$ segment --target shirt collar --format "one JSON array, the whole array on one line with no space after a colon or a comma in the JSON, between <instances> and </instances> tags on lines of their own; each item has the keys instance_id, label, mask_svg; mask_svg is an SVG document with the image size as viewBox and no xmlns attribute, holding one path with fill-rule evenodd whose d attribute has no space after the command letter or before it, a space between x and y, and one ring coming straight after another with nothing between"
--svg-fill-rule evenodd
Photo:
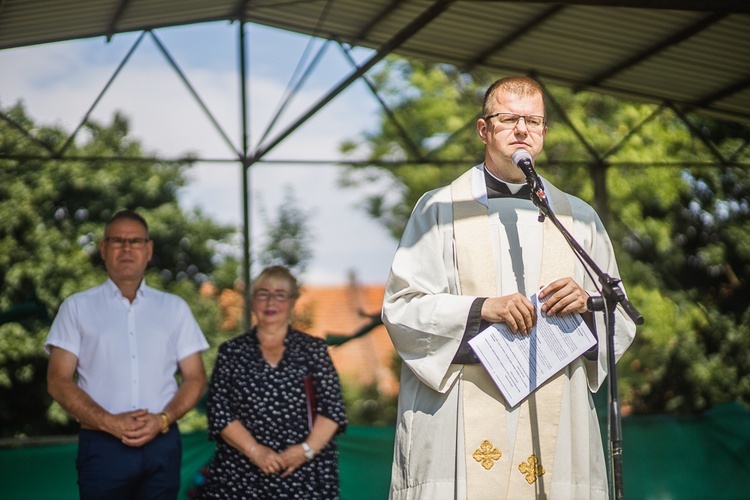
<instances>
[{"instance_id":1,"label":"shirt collar","mask_svg":"<svg viewBox=\"0 0 750 500\"><path fill-rule=\"evenodd\" d=\"M109 291L112 296L119 297L123 297L122 293L119 288L114 281L110 278L108 278L105 284ZM145 278L143 278L136 292L136 297L143 297L147 292L148 287L145 282Z\"/></svg>"},{"instance_id":2,"label":"shirt collar","mask_svg":"<svg viewBox=\"0 0 750 500\"><path fill-rule=\"evenodd\" d=\"M487 189L488 198L516 198L530 200L531 192L530 187L526 184L510 184L503 181L494 176L485 166L484 171L484 178Z\"/></svg>"}]
</instances>

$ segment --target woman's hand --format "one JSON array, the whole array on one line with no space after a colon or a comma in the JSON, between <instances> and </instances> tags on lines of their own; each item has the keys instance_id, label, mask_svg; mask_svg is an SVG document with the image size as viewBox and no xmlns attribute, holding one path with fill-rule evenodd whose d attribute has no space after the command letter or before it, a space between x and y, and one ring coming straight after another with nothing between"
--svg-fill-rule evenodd
<instances>
[{"instance_id":1,"label":"woman's hand","mask_svg":"<svg viewBox=\"0 0 750 500\"><path fill-rule=\"evenodd\" d=\"M281 477L286 477L292 474L297 469L307 461L302 444L295 444L285 449L280 455L284 461L286 468Z\"/></svg>"},{"instance_id":2,"label":"woman's hand","mask_svg":"<svg viewBox=\"0 0 750 500\"><path fill-rule=\"evenodd\" d=\"M247 456L264 474L269 475L278 473L284 471L286 467L282 455L267 447L256 443L251 448Z\"/></svg>"}]
</instances>

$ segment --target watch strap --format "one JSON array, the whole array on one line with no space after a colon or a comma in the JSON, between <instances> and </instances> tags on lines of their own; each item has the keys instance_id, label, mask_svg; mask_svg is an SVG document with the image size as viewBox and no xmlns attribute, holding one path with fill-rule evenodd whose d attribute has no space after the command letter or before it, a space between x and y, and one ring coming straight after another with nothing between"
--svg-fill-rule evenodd
<instances>
[{"instance_id":1,"label":"watch strap","mask_svg":"<svg viewBox=\"0 0 750 500\"><path fill-rule=\"evenodd\" d=\"M315 455L315 451L311 448L307 442L302 442L301 445L304 451L305 456L308 461L313 459Z\"/></svg>"}]
</instances>

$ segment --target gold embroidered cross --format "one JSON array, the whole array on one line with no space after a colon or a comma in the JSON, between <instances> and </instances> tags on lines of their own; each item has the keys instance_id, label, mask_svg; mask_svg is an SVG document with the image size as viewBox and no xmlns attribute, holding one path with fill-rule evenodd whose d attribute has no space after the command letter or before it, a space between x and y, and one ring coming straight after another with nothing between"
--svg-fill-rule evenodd
<instances>
[{"instance_id":1,"label":"gold embroidered cross","mask_svg":"<svg viewBox=\"0 0 750 500\"><path fill-rule=\"evenodd\" d=\"M487 470L491 469L494 465L494 461L498 460L502 457L502 452L495 448L489 440L484 440L481 444L479 449L475 450L472 456L478 462Z\"/></svg>"},{"instance_id":2,"label":"gold embroidered cross","mask_svg":"<svg viewBox=\"0 0 750 500\"><path fill-rule=\"evenodd\" d=\"M528 457L528 462L522 462L518 467L521 473L527 474L525 478L528 484L532 484L536 481L538 476L541 476L545 474L545 470L544 467L538 464L538 458L533 454Z\"/></svg>"}]
</instances>

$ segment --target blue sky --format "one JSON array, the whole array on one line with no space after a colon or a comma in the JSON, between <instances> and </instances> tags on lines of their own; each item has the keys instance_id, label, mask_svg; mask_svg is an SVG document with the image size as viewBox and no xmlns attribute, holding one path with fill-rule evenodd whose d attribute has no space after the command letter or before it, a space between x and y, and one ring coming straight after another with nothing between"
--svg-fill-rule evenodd
<instances>
[{"instance_id":1,"label":"blue sky","mask_svg":"<svg viewBox=\"0 0 750 500\"><path fill-rule=\"evenodd\" d=\"M357 190L338 188L336 181L340 168L330 165L271 164L252 167L250 185L252 197L251 222L254 245L263 239L260 209L274 216L286 186L291 186L300 208L311 214L310 227L314 237L314 257L303 280L314 285L344 284L352 269L361 283L384 283L397 242L356 207L364 192L385 188L377 185ZM9 106L22 99L32 119L43 124L59 124L72 132L140 34L117 34L108 44L103 37L0 51L0 106ZM149 36L145 37L92 114L92 119L108 123L116 110L130 117L132 135L142 141L145 149L168 157L190 152L209 158L231 158L231 150L210 123ZM238 25L222 22L159 30L155 32L235 146L239 148L241 124L237 45ZM250 142L254 146L274 113L311 38L257 25L246 25L250 74ZM315 117L267 155L268 159L305 159L328 160L339 158L338 145L345 139L356 138L363 130L377 128L377 104L362 81L356 83L320 111ZM240 192L241 172L237 163L203 163L192 168L190 185L180 193L183 207L198 206L217 221L239 226L242 221ZM353 70L337 45L331 43L313 74L287 108L273 131L280 132ZM353 53L359 62L371 55L365 49ZM324 42L313 38L310 58Z\"/></svg>"}]
</instances>

